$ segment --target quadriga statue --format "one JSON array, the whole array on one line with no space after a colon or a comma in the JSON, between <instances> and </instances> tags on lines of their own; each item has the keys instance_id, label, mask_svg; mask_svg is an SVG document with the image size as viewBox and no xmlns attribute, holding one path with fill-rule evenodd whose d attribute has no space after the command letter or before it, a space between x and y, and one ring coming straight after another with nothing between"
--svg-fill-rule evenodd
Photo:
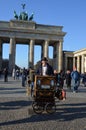
<instances>
[{"instance_id":1,"label":"quadriga statue","mask_svg":"<svg viewBox=\"0 0 86 130\"><path fill-rule=\"evenodd\" d=\"M28 14L25 12L21 12L19 18L19 20L28 20Z\"/></svg>"},{"instance_id":2,"label":"quadriga statue","mask_svg":"<svg viewBox=\"0 0 86 130\"><path fill-rule=\"evenodd\" d=\"M14 11L14 18L16 18L18 20L26 20L27 22L28 18L30 22L31 20L32 22L34 14L33 12L29 18L28 17L28 13L24 11L22 13L21 11L19 17L17 13L15 12L17 11ZM21 4L23 11L25 8L26 4Z\"/></svg>"}]
</instances>

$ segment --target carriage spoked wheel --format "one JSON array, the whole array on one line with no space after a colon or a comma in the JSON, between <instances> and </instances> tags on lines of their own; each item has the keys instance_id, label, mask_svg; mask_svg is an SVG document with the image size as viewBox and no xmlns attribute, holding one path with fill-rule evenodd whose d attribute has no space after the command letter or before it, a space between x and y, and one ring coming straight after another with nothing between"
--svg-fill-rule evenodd
<instances>
[{"instance_id":1,"label":"carriage spoked wheel","mask_svg":"<svg viewBox=\"0 0 86 130\"><path fill-rule=\"evenodd\" d=\"M51 114L56 112L56 105L52 103L47 103L45 107L47 113Z\"/></svg>"},{"instance_id":2,"label":"carriage spoked wheel","mask_svg":"<svg viewBox=\"0 0 86 130\"><path fill-rule=\"evenodd\" d=\"M32 106L35 113L40 114L44 111L44 107L38 103L37 102L33 102Z\"/></svg>"}]
</instances>

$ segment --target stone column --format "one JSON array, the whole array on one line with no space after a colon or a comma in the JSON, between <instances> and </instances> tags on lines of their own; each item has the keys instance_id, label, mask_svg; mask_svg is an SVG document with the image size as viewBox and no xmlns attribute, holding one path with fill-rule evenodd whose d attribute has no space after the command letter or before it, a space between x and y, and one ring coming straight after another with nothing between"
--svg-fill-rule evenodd
<instances>
[{"instance_id":1,"label":"stone column","mask_svg":"<svg viewBox=\"0 0 86 130\"><path fill-rule=\"evenodd\" d=\"M63 50L62 52L63 48L63 42L61 41L59 41L58 48L58 71L61 71L62 69L63 57Z\"/></svg>"},{"instance_id":2,"label":"stone column","mask_svg":"<svg viewBox=\"0 0 86 130\"><path fill-rule=\"evenodd\" d=\"M84 59L85 59L84 65L85 67L85 73L86 71L86 55Z\"/></svg>"},{"instance_id":3,"label":"stone column","mask_svg":"<svg viewBox=\"0 0 86 130\"><path fill-rule=\"evenodd\" d=\"M59 43L57 42L54 46L53 53L53 57L54 59L53 64L54 68L58 70L58 57L59 49L58 51L59 48L58 47Z\"/></svg>"},{"instance_id":4,"label":"stone column","mask_svg":"<svg viewBox=\"0 0 86 130\"><path fill-rule=\"evenodd\" d=\"M84 73L84 55L80 56L82 57L81 60L82 58L81 63L81 73Z\"/></svg>"},{"instance_id":5,"label":"stone column","mask_svg":"<svg viewBox=\"0 0 86 130\"><path fill-rule=\"evenodd\" d=\"M77 66L75 64L75 57L73 57L73 67Z\"/></svg>"},{"instance_id":6,"label":"stone column","mask_svg":"<svg viewBox=\"0 0 86 130\"><path fill-rule=\"evenodd\" d=\"M30 40L29 55L29 67L33 67L34 65L34 46L35 40Z\"/></svg>"},{"instance_id":7,"label":"stone column","mask_svg":"<svg viewBox=\"0 0 86 130\"><path fill-rule=\"evenodd\" d=\"M9 60L9 71L11 74L14 67L15 69L15 58L16 46L15 38L10 38L10 47Z\"/></svg>"},{"instance_id":8,"label":"stone column","mask_svg":"<svg viewBox=\"0 0 86 130\"><path fill-rule=\"evenodd\" d=\"M78 56L77 59L77 69L80 73L80 56Z\"/></svg>"},{"instance_id":9,"label":"stone column","mask_svg":"<svg viewBox=\"0 0 86 130\"><path fill-rule=\"evenodd\" d=\"M0 38L0 70L2 70L2 42Z\"/></svg>"},{"instance_id":10,"label":"stone column","mask_svg":"<svg viewBox=\"0 0 86 130\"><path fill-rule=\"evenodd\" d=\"M48 56L48 47L49 41L47 39L44 43L44 51L43 49L44 53L43 51L44 57L50 58Z\"/></svg>"},{"instance_id":11,"label":"stone column","mask_svg":"<svg viewBox=\"0 0 86 130\"><path fill-rule=\"evenodd\" d=\"M53 68L56 69L57 69L57 44L54 44L53 47Z\"/></svg>"},{"instance_id":12,"label":"stone column","mask_svg":"<svg viewBox=\"0 0 86 130\"><path fill-rule=\"evenodd\" d=\"M57 44L54 44L53 47L53 58L56 58L57 56Z\"/></svg>"},{"instance_id":13,"label":"stone column","mask_svg":"<svg viewBox=\"0 0 86 130\"><path fill-rule=\"evenodd\" d=\"M41 60L43 57L43 45L41 45Z\"/></svg>"},{"instance_id":14,"label":"stone column","mask_svg":"<svg viewBox=\"0 0 86 130\"><path fill-rule=\"evenodd\" d=\"M65 67L65 71L67 71L68 67L67 69L68 65L67 67L68 63L68 58L66 54L65 53L65 58L64 62L65 66L63 67Z\"/></svg>"}]
</instances>

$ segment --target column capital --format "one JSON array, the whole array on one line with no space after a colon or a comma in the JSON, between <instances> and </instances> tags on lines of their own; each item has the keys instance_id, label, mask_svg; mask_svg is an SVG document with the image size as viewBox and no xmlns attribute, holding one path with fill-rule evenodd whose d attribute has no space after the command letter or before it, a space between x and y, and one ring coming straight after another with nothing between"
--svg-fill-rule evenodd
<instances>
[{"instance_id":1,"label":"column capital","mask_svg":"<svg viewBox=\"0 0 86 130\"><path fill-rule=\"evenodd\" d=\"M48 42L51 40L47 39L43 41L50 43Z\"/></svg>"},{"instance_id":2,"label":"column capital","mask_svg":"<svg viewBox=\"0 0 86 130\"><path fill-rule=\"evenodd\" d=\"M15 39L15 37L13 36L11 36L10 39Z\"/></svg>"},{"instance_id":3,"label":"column capital","mask_svg":"<svg viewBox=\"0 0 86 130\"><path fill-rule=\"evenodd\" d=\"M33 44L34 46L35 40L36 39L30 39L30 44Z\"/></svg>"},{"instance_id":4,"label":"column capital","mask_svg":"<svg viewBox=\"0 0 86 130\"><path fill-rule=\"evenodd\" d=\"M35 39L30 39L30 41L35 41Z\"/></svg>"},{"instance_id":5,"label":"column capital","mask_svg":"<svg viewBox=\"0 0 86 130\"><path fill-rule=\"evenodd\" d=\"M63 39L61 39L60 38L59 43L63 43Z\"/></svg>"}]
</instances>

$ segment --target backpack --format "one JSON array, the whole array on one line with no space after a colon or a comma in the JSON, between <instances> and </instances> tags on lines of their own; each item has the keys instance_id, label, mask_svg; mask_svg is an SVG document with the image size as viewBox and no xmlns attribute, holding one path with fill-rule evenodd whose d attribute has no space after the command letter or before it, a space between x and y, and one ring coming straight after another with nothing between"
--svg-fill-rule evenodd
<instances>
[{"instance_id":1,"label":"backpack","mask_svg":"<svg viewBox=\"0 0 86 130\"><path fill-rule=\"evenodd\" d=\"M76 71L74 71L73 74L73 79L75 80L79 80L80 76L78 72Z\"/></svg>"}]
</instances>

